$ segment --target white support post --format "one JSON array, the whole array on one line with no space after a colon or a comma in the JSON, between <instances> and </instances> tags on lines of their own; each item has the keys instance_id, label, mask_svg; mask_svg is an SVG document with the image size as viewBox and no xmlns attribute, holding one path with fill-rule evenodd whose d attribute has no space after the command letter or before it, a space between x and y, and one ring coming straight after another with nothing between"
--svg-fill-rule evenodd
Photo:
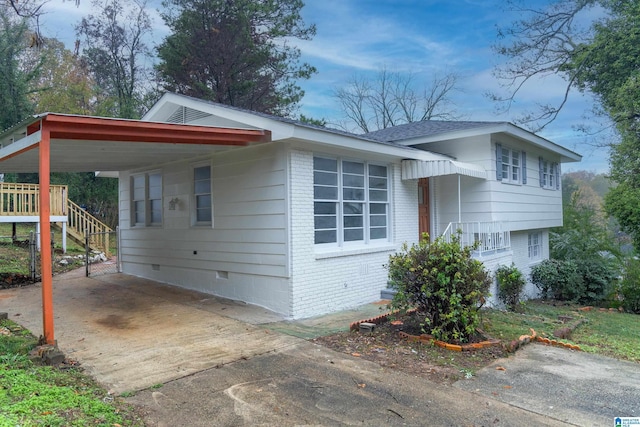
<instances>
[{"instance_id":1,"label":"white support post","mask_svg":"<svg viewBox=\"0 0 640 427\"><path fill-rule=\"evenodd\" d=\"M65 253L66 255L67 249L67 222L62 222L62 247L63 253Z\"/></svg>"},{"instance_id":2,"label":"white support post","mask_svg":"<svg viewBox=\"0 0 640 427\"><path fill-rule=\"evenodd\" d=\"M458 223L462 223L461 210L461 181L460 174L457 175L458 183Z\"/></svg>"},{"instance_id":3,"label":"white support post","mask_svg":"<svg viewBox=\"0 0 640 427\"><path fill-rule=\"evenodd\" d=\"M37 251L40 251L41 247L40 246L40 232L41 232L40 228L40 224L39 220L36 224L36 233L38 237L36 239L36 243L37 241L36 247Z\"/></svg>"}]
</instances>

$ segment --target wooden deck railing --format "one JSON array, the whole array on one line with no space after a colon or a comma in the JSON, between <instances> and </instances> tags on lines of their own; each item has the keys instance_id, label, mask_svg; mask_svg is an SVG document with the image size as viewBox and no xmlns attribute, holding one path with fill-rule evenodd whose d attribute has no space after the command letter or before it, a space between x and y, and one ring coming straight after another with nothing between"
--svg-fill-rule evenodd
<instances>
[{"instance_id":1,"label":"wooden deck railing","mask_svg":"<svg viewBox=\"0 0 640 427\"><path fill-rule=\"evenodd\" d=\"M78 205L68 199L68 191L66 185L50 185L50 196L51 216L67 216L67 233L78 243L85 245L86 235L90 234L89 248L102 251L109 255L109 233L112 229L87 212ZM0 216L12 217L25 216L37 217L40 213L39 190L39 184L10 183L0 182Z\"/></svg>"},{"instance_id":2,"label":"wooden deck railing","mask_svg":"<svg viewBox=\"0 0 640 427\"><path fill-rule=\"evenodd\" d=\"M0 215L5 216L38 216L40 211L39 192L39 184L34 184L12 183L0 182ZM67 215L67 197L68 193L67 186L63 185L50 185L50 208L52 216L63 216Z\"/></svg>"}]
</instances>

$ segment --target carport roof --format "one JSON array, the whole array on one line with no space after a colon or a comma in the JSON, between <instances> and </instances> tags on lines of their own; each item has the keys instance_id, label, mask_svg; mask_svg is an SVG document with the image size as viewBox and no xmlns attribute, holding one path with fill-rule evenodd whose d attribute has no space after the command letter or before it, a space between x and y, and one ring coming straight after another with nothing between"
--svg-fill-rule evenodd
<instances>
[{"instance_id":1,"label":"carport roof","mask_svg":"<svg viewBox=\"0 0 640 427\"><path fill-rule=\"evenodd\" d=\"M266 130L226 128L150 122L146 121L47 113L31 118L0 134L0 172L38 172L39 146L43 133L48 131L51 143L50 172L81 172L130 170L147 165L192 158L214 151L226 150L230 148L271 141L271 133Z\"/></svg>"}]
</instances>

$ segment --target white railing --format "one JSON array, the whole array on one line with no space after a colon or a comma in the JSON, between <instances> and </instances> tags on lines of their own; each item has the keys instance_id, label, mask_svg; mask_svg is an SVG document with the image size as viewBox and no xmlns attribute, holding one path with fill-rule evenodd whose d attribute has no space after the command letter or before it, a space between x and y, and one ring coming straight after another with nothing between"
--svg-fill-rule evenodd
<instances>
[{"instance_id":1,"label":"white railing","mask_svg":"<svg viewBox=\"0 0 640 427\"><path fill-rule=\"evenodd\" d=\"M447 242L451 242L451 237L460 232L460 242L461 246L474 246L477 241L478 245L473 253L481 256L488 253L493 253L510 248L510 231L507 223L497 222L469 222L465 223L449 223L442 235Z\"/></svg>"}]
</instances>

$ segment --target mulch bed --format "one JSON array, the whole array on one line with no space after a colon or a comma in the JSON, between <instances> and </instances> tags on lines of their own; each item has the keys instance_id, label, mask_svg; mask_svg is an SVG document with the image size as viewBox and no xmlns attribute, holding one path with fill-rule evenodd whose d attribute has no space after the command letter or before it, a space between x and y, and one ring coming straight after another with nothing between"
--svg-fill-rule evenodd
<instances>
[{"instance_id":1,"label":"mulch bed","mask_svg":"<svg viewBox=\"0 0 640 427\"><path fill-rule=\"evenodd\" d=\"M494 346L472 351L457 352L438 347L431 342L427 343L403 338L400 331L410 335L418 335L422 333L418 317L414 315L408 315L397 319L402 321L402 325L385 322L376 326L373 332L366 332L350 331L313 339L314 342L330 348L334 350L377 363L384 368L395 369L413 375L422 377L436 382L449 384L463 378L471 376L479 369L489 364L498 358L506 356L506 352L502 346Z\"/></svg>"}]
</instances>

